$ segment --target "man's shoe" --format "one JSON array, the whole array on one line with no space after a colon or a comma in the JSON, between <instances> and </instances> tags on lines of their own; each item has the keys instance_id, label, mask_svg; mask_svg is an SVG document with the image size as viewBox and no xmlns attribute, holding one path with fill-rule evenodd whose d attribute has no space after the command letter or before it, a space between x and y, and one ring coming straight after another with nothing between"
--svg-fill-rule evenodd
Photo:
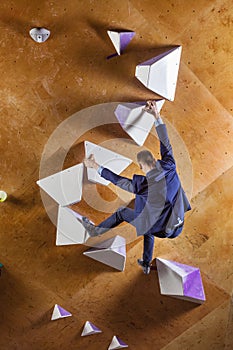
<instances>
[{"instance_id":1,"label":"man's shoe","mask_svg":"<svg viewBox=\"0 0 233 350\"><path fill-rule=\"evenodd\" d=\"M95 225L91 223L89 219L85 217L82 217L82 223L84 227L91 237L99 236L100 235L107 231L108 231L108 229L96 226Z\"/></svg>"},{"instance_id":2,"label":"man's shoe","mask_svg":"<svg viewBox=\"0 0 233 350\"><path fill-rule=\"evenodd\" d=\"M150 272L150 264L146 263L141 259L138 259L137 262L140 267L142 267L144 274L149 274Z\"/></svg>"}]
</instances>

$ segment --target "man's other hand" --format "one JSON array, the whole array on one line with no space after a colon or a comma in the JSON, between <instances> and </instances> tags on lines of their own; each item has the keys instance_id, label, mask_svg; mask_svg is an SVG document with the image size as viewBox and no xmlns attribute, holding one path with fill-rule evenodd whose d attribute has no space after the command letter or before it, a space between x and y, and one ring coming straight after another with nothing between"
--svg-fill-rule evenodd
<instances>
[{"instance_id":1,"label":"man's other hand","mask_svg":"<svg viewBox=\"0 0 233 350\"><path fill-rule=\"evenodd\" d=\"M89 168L93 168L97 170L99 166L96 162L93 154L92 153L89 157L84 159L83 161L86 167Z\"/></svg>"},{"instance_id":2,"label":"man's other hand","mask_svg":"<svg viewBox=\"0 0 233 350\"><path fill-rule=\"evenodd\" d=\"M160 113L159 113L157 105L155 101L149 100L148 100L146 105L144 109L147 112L153 114L156 119L160 118Z\"/></svg>"}]
</instances>

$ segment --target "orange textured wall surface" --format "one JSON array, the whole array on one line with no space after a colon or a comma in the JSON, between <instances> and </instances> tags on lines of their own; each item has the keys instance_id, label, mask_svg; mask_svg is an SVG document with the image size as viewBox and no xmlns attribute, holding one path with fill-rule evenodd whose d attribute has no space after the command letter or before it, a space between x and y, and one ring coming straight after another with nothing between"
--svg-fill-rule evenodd
<instances>
[{"instance_id":1,"label":"orange textured wall surface","mask_svg":"<svg viewBox=\"0 0 233 350\"><path fill-rule=\"evenodd\" d=\"M0 281L0 350L79 349L107 349L113 335L117 335L134 350L189 350L230 350L233 346L232 329L233 239L233 136L232 99L233 77L232 63L233 51L233 8L231 0L173 0L110 0L79 0L53 1L1 0L0 5L0 88L0 140L1 160L0 189L8 193L7 201L0 203L1 226L0 233L0 262L4 264ZM164 104L162 115L167 124L181 179L192 204L192 211L187 214L184 232L175 240L155 240L154 257L161 257L200 267L207 299L203 305L199 306L160 295L157 274L153 270L149 276L144 276L135 261L141 257L142 239L135 239L135 231L128 225L123 225L105 237L111 237L116 231L128 238L126 268L124 272L115 272L112 268L89 259L81 254L88 248L82 245L55 247L56 229L45 211L38 186L41 157L51 135L61 123L73 115L82 116L82 110L95 105L108 108L112 103L142 101L157 97L152 91L146 89L134 76L136 65L152 57L162 48L182 44L182 55L175 100ZM63 156L65 168L82 161L84 155L83 140L100 143L133 159L133 164L123 173L128 176L140 171L136 163L137 147L110 115L107 124L89 128L96 115L87 112L80 120L80 136L67 150L66 145L75 131L71 130L48 151L50 158L49 168L57 172L56 165ZM123 202L131 199L111 185L107 188L89 183L85 180L84 192L92 206L83 201L74 206L84 214L99 222ZM105 59L115 51L106 31L112 28L135 30L136 34L122 56ZM29 30L37 25L51 29L51 36L45 43L39 44L30 39ZM74 317L50 322L52 308L56 303L70 311ZM81 338L81 331L87 319L103 330L102 334ZM144 146L157 154L159 150L152 131ZM103 211L96 210L98 196L106 202Z\"/></svg>"}]
</instances>

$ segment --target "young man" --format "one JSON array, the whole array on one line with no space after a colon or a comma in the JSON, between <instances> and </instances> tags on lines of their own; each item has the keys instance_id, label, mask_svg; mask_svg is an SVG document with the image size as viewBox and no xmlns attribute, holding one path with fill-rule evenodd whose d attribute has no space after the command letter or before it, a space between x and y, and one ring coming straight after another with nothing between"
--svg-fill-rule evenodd
<instances>
[{"instance_id":1,"label":"young man","mask_svg":"<svg viewBox=\"0 0 233 350\"><path fill-rule=\"evenodd\" d=\"M150 274L150 266L153 254L154 242L154 237L175 239L181 232L184 224L184 213L191 209L189 202L183 190L176 170L176 166L166 128L157 109L156 103L148 100L145 110L155 116L155 126L160 142L160 146L161 160L155 160L151 152L147 151L142 151L137 154L137 159L140 168L146 175L133 175L132 180L118 175L96 163L93 155L84 160L85 167L95 168L102 177L123 189L135 194L135 208L122 207L97 226L93 225L86 217L82 217L82 223L91 236L98 236L125 221L135 226L138 235L144 235L144 246L142 259L138 259L138 263L142 268L145 274Z\"/></svg>"}]
</instances>

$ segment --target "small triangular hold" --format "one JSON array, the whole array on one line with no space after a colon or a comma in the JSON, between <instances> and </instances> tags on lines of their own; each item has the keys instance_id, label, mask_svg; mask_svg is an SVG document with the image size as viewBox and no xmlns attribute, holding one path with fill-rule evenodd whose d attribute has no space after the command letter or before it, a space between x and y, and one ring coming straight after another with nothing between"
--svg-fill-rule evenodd
<instances>
[{"instance_id":1,"label":"small triangular hold","mask_svg":"<svg viewBox=\"0 0 233 350\"><path fill-rule=\"evenodd\" d=\"M55 200L59 205L66 206L80 201L82 196L82 191L83 169L83 164L81 163L66 169L59 172L37 181L37 184Z\"/></svg>"},{"instance_id":2,"label":"small triangular hold","mask_svg":"<svg viewBox=\"0 0 233 350\"><path fill-rule=\"evenodd\" d=\"M121 55L134 36L135 34L135 32L131 31L112 31L108 30L107 32L116 50L118 55Z\"/></svg>"},{"instance_id":3,"label":"small triangular hold","mask_svg":"<svg viewBox=\"0 0 233 350\"><path fill-rule=\"evenodd\" d=\"M102 333L102 331L92 323L88 321L86 321L86 322L83 329L81 336L86 336L99 333Z\"/></svg>"},{"instance_id":4,"label":"small triangular hold","mask_svg":"<svg viewBox=\"0 0 233 350\"><path fill-rule=\"evenodd\" d=\"M106 167L118 175L132 163L132 160L122 155L95 144L87 141L84 142L85 152L85 157L87 158L92 154L94 155L96 162L104 167ZM102 184L106 186L110 183L110 182L101 177L96 170L91 168L87 168L87 172L88 180L93 182Z\"/></svg>"},{"instance_id":5,"label":"small triangular hold","mask_svg":"<svg viewBox=\"0 0 233 350\"><path fill-rule=\"evenodd\" d=\"M154 124L155 119L153 115L149 113L144 110L146 103L144 102L137 102L133 103L122 103L118 105L114 112L114 113L120 124L125 131L139 146L143 145L150 132L151 129ZM160 99L155 101L159 112L160 111L165 101L164 99Z\"/></svg>"},{"instance_id":6,"label":"small triangular hold","mask_svg":"<svg viewBox=\"0 0 233 350\"><path fill-rule=\"evenodd\" d=\"M111 343L108 348L108 350L112 350L117 349L126 348L129 346L125 343L119 338L115 336L113 336Z\"/></svg>"},{"instance_id":7,"label":"small triangular hold","mask_svg":"<svg viewBox=\"0 0 233 350\"><path fill-rule=\"evenodd\" d=\"M50 35L50 31L49 30L44 28L38 27L39 28L34 28L29 31L29 33L32 39L37 42L40 43L44 42L48 39Z\"/></svg>"},{"instance_id":8,"label":"small triangular hold","mask_svg":"<svg viewBox=\"0 0 233 350\"><path fill-rule=\"evenodd\" d=\"M157 94L171 101L174 101L176 88L179 69L182 47L178 46L167 51L140 64L136 66L135 75L138 80L145 86Z\"/></svg>"},{"instance_id":9,"label":"small triangular hold","mask_svg":"<svg viewBox=\"0 0 233 350\"><path fill-rule=\"evenodd\" d=\"M55 304L52 315L51 320L56 320L58 319L67 317L72 316L72 314L57 304Z\"/></svg>"}]
</instances>

